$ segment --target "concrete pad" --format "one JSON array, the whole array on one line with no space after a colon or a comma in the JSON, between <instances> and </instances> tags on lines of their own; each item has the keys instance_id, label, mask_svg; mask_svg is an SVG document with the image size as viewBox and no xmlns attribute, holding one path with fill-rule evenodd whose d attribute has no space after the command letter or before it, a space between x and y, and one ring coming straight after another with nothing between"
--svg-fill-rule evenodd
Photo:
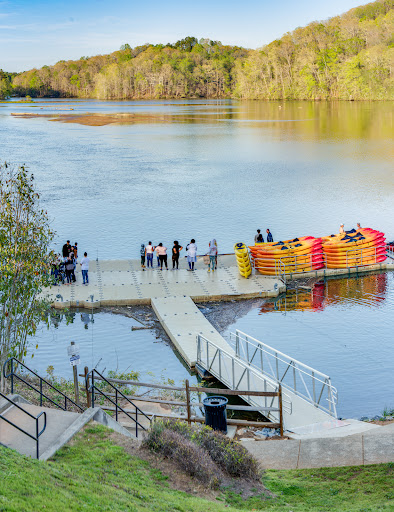
<instances>
[{"instance_id":1,"label":"concrete pad","mask_svg":"<svg viewBox=\"0 0 394 512\"><path fill-rule=\"evenodd\" d=\"M286 434L293 439L303 440L305 439L328 438L333 438L344 437L364 433L368 433L372 430L376 430L380 431L381 426L352 419L343 421L332 419L322 423L302 426L304 427L294 428L295 432L286 432Z\"/></svg>"},{"instance_id":2,"label":"concrete pad","mask_svg":"<svg viewBox=\"0 0 394 512\"><path fill-rule=\"evenodd\" d=\"M389 433L393 433L394 435L394 422L390 423L386 425L378 425L366 422L365 421L366 424L371 426L371 428L367 430L364 434L366 436L372 436L384 434Z\"/></svg>"},{"instance_id":3,"label":"concrete pad","mask_svg":"<svg viewBox=\"0 0 394 512\"><path fill-rule=\"evenodd\" d=\"M327 467L335 467L359 465L363 465L363 442L362 435L356 435L345 438L325 439L311 439L300 441L300 451L298 465L299 469Z\"/></svg>"},{"instance_id":4,"label":"concrete pad","mask_svg":"<svg viewBox=\"0 0 394 512\"><path fill-rule=\"evenodd\" d=\"M373 464L394 462L394 431L383 433L379 435L363 435L364 451L364 464Z\"/></svg>"},{"instance_id":5,"label":"concrete pad","mask_svg":"<svg viewBox=\"0 0 394 512\"><path fill-rule=\"evenodd\" d=\"M260 441L246 440L241 442L241 443L258 461L263 469L296 469L297 467L300 447L300 441L282 440Z\"/></svg>"}]
</instances>

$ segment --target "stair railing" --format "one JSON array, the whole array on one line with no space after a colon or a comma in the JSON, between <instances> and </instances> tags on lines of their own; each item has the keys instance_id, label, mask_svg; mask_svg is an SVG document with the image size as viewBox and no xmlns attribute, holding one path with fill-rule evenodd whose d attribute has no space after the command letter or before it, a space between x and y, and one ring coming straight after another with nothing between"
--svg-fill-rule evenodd
<instances>
[{"instance_id":1,"label":"stair railing","mask_svg":"<svg viewBox=\"0 0 394 512\"><path fill-rule=\"evenodd\" d=\"M91 392L91 407L94 408L95 404L95 392L99 393L106 399L110 401L115 407L115 413L116 421L118 421L118 411L122 412L135 423L136 436L138 439L138 427L145 431L148 430L138 422L138 413L147 419L151 424L151 419L128 397L118 389L118 388L95 369L92 369L86 376L86 387L87 393ZM113 399L95 384L95 375L97 375L96 380L104 381L115 390L115 401ZM135 409L135 418L117 402L120 397L132 405ZM91 384L89 387L89 379L91 379Z\"/></svg>"},{"instance_id":2,"label":"stair railing","mask_svg":"<svg viewBox=\"0 0 394 512\"><path fill-rule=\"evenodd\" d=\"M16 378L25 384L40 395L40 406L43 406L43 397L57 407L67 412L67 405L71 404L83 412L84 408L75 402L45 379L32 370L22 362L11 356L3 365L3 372L4 378L11 378L11 393L14 393L14 378ZM27 370L32 374L39 379L39 390L29 382L14 371L18 365L19 365ZM50 398L43 391L43 383L44 383L59 394L64 398L64 407ZM7 374L7 366L10 365L10 370Z\"/></svg>"},{"instance_id":3,"label":"stair railing","mask_svg":"<svg viewBox=\"0 0 394 512\"><path fill-rule=\"evenodd\" d=\"M14 407L20 410L34 420L35 420L35 436L31 434L11 421L1 414L0 413L0 418L18 430L32 439L36 442L36 458L39 459L39 438L43 433L45 431L47 422L46 419L46 412L43 411L36 416L33 415L2 393L0 391L0 396L4 399L8 401ZM39 419L42 415L44 418L44 424L43 428L39 431Z\"/></svg>"}]
</instances>

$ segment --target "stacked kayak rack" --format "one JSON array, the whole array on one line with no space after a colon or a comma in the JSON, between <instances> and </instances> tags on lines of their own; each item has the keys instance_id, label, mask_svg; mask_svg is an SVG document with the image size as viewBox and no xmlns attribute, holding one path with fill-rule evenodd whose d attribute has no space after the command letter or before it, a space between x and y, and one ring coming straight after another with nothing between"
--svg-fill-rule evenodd
<instances>
[{"instance_id":1,"label":"stacked kayak rack","mask_svg":"<svg viewBox=\"0 0 394 512\"><path fill-rule=\"evenodd\" d=\"M260 274L271 276L283 276L287 274L304 273L322 269L339 269L363 266L374 265L385 261L389 248L386 244L384 233L370 228L361 228L357 230L353 229L344 233L317 238L310 236L306 236L283 241L266 243L257 243L253 246L246 247L243 243L235 244L234 249L240 274L246 278L251 274L253 265Z\"/></svg>"},{"instance_id":2,"label":"stacked kayak rack","mask_svg":"<svg viewBox=\"0 0 394 512\"><path fill-rule=\"evenodd\" d=\"M342 234L325 237L322 238L322 245L327 268L343 268L369 265L379 263L385 261L386 257L386 250L384 233L368 228L362 228L358 230L352 230Z\"/></svg>"},{"instance_id":3,"label":"stacked kayak rack","mask_svg":"<svg viewBox=\"0 0 394 512\"><path fill-rule=\"evenodd\" d=\"M283 241L258 244L249 247L254 266L258 272L264 275L275 275L283 273L306 272L323 268L325 265L321 239L310 236Z\"/></svg>"}]
</instances>

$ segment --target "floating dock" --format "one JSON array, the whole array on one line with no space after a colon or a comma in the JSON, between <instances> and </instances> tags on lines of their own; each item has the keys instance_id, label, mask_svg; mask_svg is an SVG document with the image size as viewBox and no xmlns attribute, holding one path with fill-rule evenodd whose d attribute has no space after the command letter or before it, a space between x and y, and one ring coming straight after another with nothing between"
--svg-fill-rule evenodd
<instances>
[{"instance_id":1,"label":"floating dock","mask_svg":"<svg viewBox=\"0 0 394 512\"><path fill-rule=\"evenodd\" d=\"M140 260L105 260L91 261L89 272L89 285L84 287L79 264L76 270L77 282L70 285L57 285L46 291L53 306L60 309L72 307L98 308L112 306L150 305L153 299L169 297L189 297L195 302L222 301L239 299L276 297L287 290L283 278L263 276L257 273L251 275L246 279L239 274L235 255L220 255L218 261L218 269L214 272L208 273L201 256L193 272L187 270L187 263L185 257L180 262L180 270L161 270L156 266L152 269L141 269ZM323 269L304 273L286 274L286 280L314 277L344 277L376 271L394 270L394 259L387 258L385 262L373 265L343 269ZM173 265L170 259L169 266Z\"/></svg>"},{"instance_id":2,"label":"floating dock","mask_svg":"<svg viewBox=\"0 0 394 512\"><path fill-rule=\"evenodd\" d=\"M78 264L76 271L77 282L70 285L57 285L48 290L50 300L55 308L83 307L90 308L95 308L111 306L144 305L151 305L151 299L169 297L190 297L194 302L216 301L262 297L275 297L286 290L286 286L281 279L273 277L266 278L255 274L246 279L239 274L234 254L219 256L218 267L215 272L208 273L201 257L197 262L196 269L192 272L187 269L187 263L184 258L180 261L179 270L165 269L161 270L156 266L152 269L141 269L140 260L107 260L91 261L89 271L89 286L83 286L81 272ZM168 266L172 266L171 259Z\"/></svg>"}]
</instances>

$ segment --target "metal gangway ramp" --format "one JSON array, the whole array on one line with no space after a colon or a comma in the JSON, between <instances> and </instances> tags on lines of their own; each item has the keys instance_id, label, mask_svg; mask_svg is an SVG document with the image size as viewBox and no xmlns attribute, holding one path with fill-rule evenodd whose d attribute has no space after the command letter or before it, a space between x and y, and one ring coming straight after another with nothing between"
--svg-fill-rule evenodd
<instances>
[{"instance_id":1,"label":"metal gangway ramp","mask_svg":"<svg viewBox=\"0 0 394 512\"><path fill-rule=\"evenodd\" d=\"M213 375L230 389L240 389L254 391L278 391L279 386L282 386L284 426L286 430L302 426L331 421L337 418L336 408L337 398L337 391L331 382L330 377L246 334L236 329L235 333L231 333L227 350L202 335L197 335L197 363ZM275 402L276 398L245 396L241 397L254 407L266 408L273 407L273 411L263 414L271 420L275 422L279 420Z\"/></svg>"}]
</instances>

